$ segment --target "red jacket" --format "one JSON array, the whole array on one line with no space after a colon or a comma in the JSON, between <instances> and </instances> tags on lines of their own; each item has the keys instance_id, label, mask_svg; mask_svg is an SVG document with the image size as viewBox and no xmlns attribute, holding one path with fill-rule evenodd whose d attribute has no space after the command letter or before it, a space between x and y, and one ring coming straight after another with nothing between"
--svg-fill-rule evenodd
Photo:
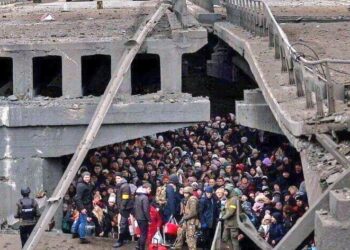
<instances>
[{"instance_id":1,"label":"red jacket","mask_svg":"<svg viewBox=\"0 0 350 250\"><path fill-rule=\"evenodd\" d=\"M150 207L150 217L151 219L148 231L147 244L147 245L151 243L152 239L156 232L157 232L158 228L161 229L162 222L162 218L158 210L159 209L152 205Z\"/></svg>"}]
</instances>

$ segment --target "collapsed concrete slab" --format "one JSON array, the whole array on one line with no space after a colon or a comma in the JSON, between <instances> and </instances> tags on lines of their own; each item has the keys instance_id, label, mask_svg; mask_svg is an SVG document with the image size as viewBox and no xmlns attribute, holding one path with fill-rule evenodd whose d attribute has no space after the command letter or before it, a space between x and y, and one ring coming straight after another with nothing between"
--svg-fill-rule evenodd
<instances>
[{"instance_id":1,"label":"collapsed concrete slab","mask_svg":"<svg viewBox=\"0 0 350 250\"><path fill-rule=\"evenodd\" d=\"M258 88L253 90L244 90L244 101L236 101L236 119L238 123L244 126L274 133L283 134L271 111L262 94Z\"/></svg>"},{"instance_id":2,"label":"collapsed concrete slab","mask_svg":"<svg viewBox=\"0 0 350 250\"><path fill-rule=\"evenodd\" d=\"M0 208L0 219L12 214L21 186L29 186L34 193L44 189L50 196L62 174L63 167L58 158L75 152L79 142L89 123L105 88L110 80L116 74L122 56L138 27L150 13L157 9L159 1L134 2L130 1L106 1L103 9L96 10L96 2L63 3L59 2L36 5L30 4L1 8L2 19L0 21L0 60L6 58L10 63L12 69L6 86L11 86L9 97L0 96L0 136L5 139L0 143L0 196L7 198L9 202ZM207 31L192 17L188 16L185 26L177 15L168 10L142 45L139 56L152 55L159 58L159 65L151 65L159 68L160 75L159 88L155 91L145 91L137 95L132 95L134 75L131 68L127 74L108 113L93 145L97 147L124 141L192 125L210 119L210 101L206 98L194 98L188 94L182 94L182 54L195 52L207 44ZM84 82L84 76L100 90L90 94L85 90L90 88ZM95 75L89 76L90 68L86 66L90 60L101 60L95 63ZM52 21L44 21L42 17L49 13L52 17ZM53 97L47 89L57 91ZM101 79L106 75L107 80L103 83ZM15 26L17 32L13 32Z\"/></svg>"},{"instance_id":3,"label":"collapsed concrete slab","mask_svg":"<svg viewBox=\"0 0 350 250\"><path fill-rule=\"evenodd\" d=\"M323 250L330 249L349 249L348 237L350 230L350 222L349 218L350 204L350 190L346 188L342 190L334 190L330 192L330 210L321 210L316 212L315 221L315 240L317 245L317 249Z\"/></svg>"}]
</instances>

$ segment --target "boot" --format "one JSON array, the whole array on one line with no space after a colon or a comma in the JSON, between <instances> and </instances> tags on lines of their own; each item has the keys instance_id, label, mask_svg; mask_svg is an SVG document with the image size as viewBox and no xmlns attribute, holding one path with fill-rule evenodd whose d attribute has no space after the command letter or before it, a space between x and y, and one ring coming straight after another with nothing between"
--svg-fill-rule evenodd
<instances>
[{"instance_id":1,"label":"boot","mask_svg":"<svg viewBox=\"0 0 350 250\"><path fill-rule=\"evenodd\" d=\"M90 242L90 241L84 238L81 238L80 240L80 244L89 244Z\"/></svg>"},{"instance_id":2,"label":"boot","mask_svg":"<svg viewBox=\"0 0 350 250\"><path fill-rule=\"evenodd\" d=\"M79 238L79 234L75 233L72 234L72 239L74 239Z\"/></svg>"},{"instance_id":3,"label":"boot","mask_svg":"<svg viewBox=\"0 0 350 250\"><path fill-rule=\"evenodd\" d=\"M120 235L118 240L117 241L113 246L113 248L118 248L124 245L122 244L124 243L122 237L122 235Z\"/></svg>"}]
</instances>

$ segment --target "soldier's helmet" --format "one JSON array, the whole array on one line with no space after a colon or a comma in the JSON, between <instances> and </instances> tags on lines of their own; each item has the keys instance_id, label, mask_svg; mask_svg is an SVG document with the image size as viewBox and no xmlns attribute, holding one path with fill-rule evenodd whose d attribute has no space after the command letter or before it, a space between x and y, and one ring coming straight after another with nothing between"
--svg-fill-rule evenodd
<instances>
[{"instance_id":1,"label":"soldier's helmet","mask_svg":"<svg viewBox=\"0 0 350 250\"><path fill-rule=\"evenodd\" d=\"M25 187L21 188L21 195L24 196L28 196L29 195L31 191L29 187Z\"/></svg>"},{"instance_id":2,"label":"soldier's helmet","mask_svg":"<svg viewBox=\"0 0 350 250\"><path fill-rule=\"evenodd\" d=\"M232 183L227 183L225 186L225 190L227 190L229 194L232 194L234 190L235 187L234 186Z\"/></svg>"}]
</instances>

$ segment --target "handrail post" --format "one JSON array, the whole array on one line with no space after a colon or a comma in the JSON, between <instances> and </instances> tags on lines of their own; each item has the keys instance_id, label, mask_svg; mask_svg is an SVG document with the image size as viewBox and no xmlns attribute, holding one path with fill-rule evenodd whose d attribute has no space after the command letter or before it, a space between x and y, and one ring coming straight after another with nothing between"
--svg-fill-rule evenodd
<instances>
[{"instance_id":1,"label":"handrail post","mask_svg":"<svg viewBox=\"0 0 350 250\"><path fill-rule=\"evenodd\" d=\"M295 82L297 89L297 96L300 97L304 96L303 83L303 76L302 71L300 67L304 67L299 64L301 63L295 62L294 66L293 71Z\"/></svg>"},{"instance_id":2,"label":"handrail post","mask_svg":"<svg viewBox=\"0 0 350 250\"><path fill-rule=\"evenodd\" d=\"M282 72L286 72L287 71L286 56L284 45L283 41L283 39L280 46L280 54L282 66L281 65L281 70Z\"/></svg>"},{"instance_id":3,"label":"handrail post","mask_svg":"<svg viewBox=\"0 0 350 250\"><path fill-rule=\"evenodd\" d=\"M315 88L316 105L317 113L317 117L321 117L320 118L324 117L323 100L322 96L321 95L321 91L318 76L316 69L317 66L315 64L312 69L313 75L314 84Z\"/></svg>"},{"instance_id":4,"label":"handrail post","mask_svg":"<svg viewBox=\"0 0 350 250\"><path fill-rule=\"evenodd\" d=\"M269 39L269 47L273 48L274 46L274 29L272 23L269 23L268 31Z\"/></svg>"},{"instance_id":5,"label":"handrail post","mask_svg":"<svg viewBox=\"0 0 350 250\"><path fill-rule=\"evenodd\" d=\"M274 32L274 41L275 55L275 59L280 59L281 56L280 53L279 35L277 31L275 34Z\"/></svg>"},{"instance_id":6,"label":"handrail post","mask_svg":"<svg viewBox=\"0 0 350 250\"><path fill-rule=\"evenodd\" d=\"M334 90L334 86L331 77L329 69L329 67L328 63L325 63L325 71L327 83L326 84L327 93L328 109L329 114L331 114L335 113L335 105Z\"/></svg>"},{"instance_id":7,"label":"handrail post","mask_svg":"<svg viewBox=\"0 0 350 250\"><path fill-rule=\"evenodd\" d=\"M313 101L312 100L312 96L310 78L308 77L306 77L305 68L304 64L301 62L300 61L301 72L302 70L303 81L305 89L306 104L306 108L309 109L314 107Z\"/></svg>"}]
</instances>

